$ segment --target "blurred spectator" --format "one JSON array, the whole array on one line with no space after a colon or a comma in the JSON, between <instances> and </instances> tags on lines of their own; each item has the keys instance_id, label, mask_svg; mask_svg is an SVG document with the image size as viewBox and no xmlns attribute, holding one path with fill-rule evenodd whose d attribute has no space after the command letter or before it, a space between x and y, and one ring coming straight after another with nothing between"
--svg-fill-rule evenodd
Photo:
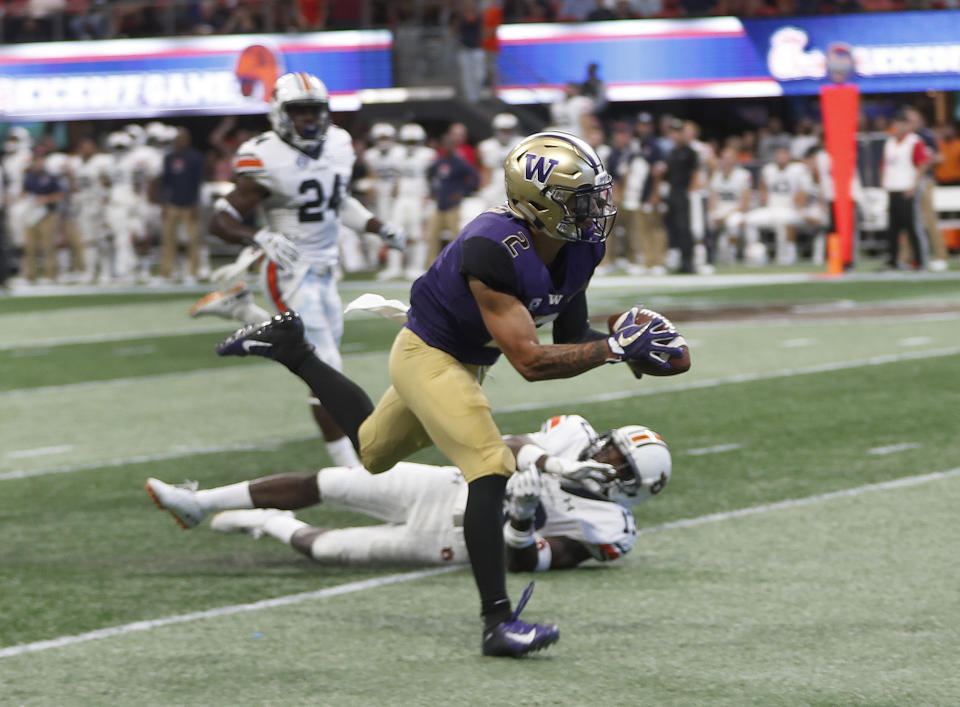
<instances>
[{"instance_id":1,"label":"blurred spectator","mask_svg":"<svg viewBox=\"0 0 960 707\"><path fill-rule=\"evenodd\" d=\"M803 159L807 155L811 148L819 144L820 140L818 135L815 132L815 125L812 119L806 116L797 121L796 132L790 143L790 147L791 157L796 160Z\"/></svg>"},{"instance_id":2,"label":"blurred spectator","mask_svg":"<svg viewBox=\"0 0 960 707\"><path fill-rule=\"evenodd\" d=\"M482 14L482 31L481 44L484 52L485 60L486 82L490 89L493 97L496 97L496 91L499 81L498 63L499 51L499 42L497 38L497 29L503 22L503 10L501 0L488 0Z\"/></svg>"},{"instance_id":3,"label":"blurred spectator","mask_svg":"<svg viewBox=\"0 0 960 707\"><path fill-rule=\"evenodd\" d=\"M201 2L193 8L195 16L192 22L191 34L200 35L207 35L220 33L227 24L229 18L224 8L219 7L216 0L201 0Z\"/></svg>"},{"instance_id":4,"label":"blurred spectator","mask_svg":"<svg viewBox=\"0 0 960 707\"><path fill-rule=\"evenodd\" d=\"M775 235L776 258L779 265L791 265L797 260L796 228L804 223L804 216L812 190L811 185L812 175L805 164L791 161L789 146L783 146L775 151L773 161L763 166L758 184L759 188L760 206L747 214L745 227L746 257L750 264L759 265L766 263L766 248L759 248L762 244L760 230L773 230Z\"/></svg>"},{"instance_id":5,"label":"blurred spectator","mask_svg":"<svg viewBox=\"0 0 960 707\"><path fill-rule=\"evenodd\" d=\"M912 130L906 112L897 112L892 125L892 133L885 142L881 184L888 194L889 202L889 217L887 237L887 267L893 269L901 267L899 260L899 238L902 231L906 232L913 253L920 268L925 267L927 259L927 244L921 241L916 229L915 208L915 197L918 185L922 177L924 167L929 160L927 149L922 139Z\"/></svg>"},{"instance_id":6,"label":"blurred spectator","mask_svg":"<svg viewBox=\"0 0 960 707\"><path fill-rule=\"evenodd\" d=\"M670 188L667 204L666 224L670 247L680 250L680 262L677 272L681 274L691 274L695 273L693 261L693 238L690 219L690 191L696 189L696 181L699 157L689 143L691 135L685 128L684 121L674 118L669 125L673 146L666 159L667 169L666 178Z\"/></svg>"},{"instance_id":7,"label":"blurred spectator","mask_svg":"<svg viewBox=\"0 0 960 707\"><path fill-rule=\"evenodd\" d=\"M674 121L674 116L668 113L660 115L658 123L659 131L659 135L656 139L659 150L664 159L669 155L673 148L675 143L671 136L672 132L672 125Z\"/></svg>"},{"instance_id":8,"label":"blurred spectator","mask_svg":"<svg viewBox=\"0 0 960 707\"><path fill-rule=\"evenodd\" d=\"M55 281L57 276L57 205L64 197L59 180L45 168L45 151L38 147L34 152L33 158L24 176L23 191L30 203L30 208L26 217L26 235L21 272L28 282L35 282L38 270L38 259L42 252L46 278L51 281Z\"/></svg>"},{"instance_id":9,"label":"blurred spectator","mask_svg":"<svg viewBox=\"0 0 960 707\"><path fill-rule=\"evenodd\" d=\"M721 151L718 164L709 181L708 215L711 227L716 239L717 259L721 262L734 262L737 248L740 244L745 215L749 206L752 190L752 179L750 173L744 168L738 165L738 156L736 147L729 145Z\"/></svg>"},{"instance_id":10,"label":"blurred spectator","mask_svg":"<svg viewBox=\"0 0 960 707\"><path fill-rule=\"evenodd\" d=\"M574 82L568 82L564 88L565 94L563 98L550 105L551 124L555 129L571 133L580 137L584 137L593 125L592 115L594 107L593 100L581 94L581 85Z\"/></svg>"},{"instance_id":11,"label":"blurred spectator","mask_svg":"<svg viewBox=\"0 0 960 707\"><path fill-rule=\"evenodd\" d=\"M587 78L582 84L580 88L580 93L589 99L593 102L592 111L596 116L602 114L607 105L606 84L602 78L598 74L599 65L595 63L590 63L587 68Z\"/></svg>"},{"instance_id":12,"label":"blurred spectator","mask_svg":"<svg viewBox=\"0 0 960 707\"><path fill-rule=\"evenodd\" d=\"M457 154L458 138L452 129L447 131L442 142L443 153L428 171L431 195L436 203L436 210L432 216L428 228L428 265L434 261L445 244L455 238L460 228L460 206L464 197L477 189L479 182L477 170Z\"/></svg>"},{"instance_id":13,"label":"blurred spectator","mask_svg":"<svg viewBox=\"0 0 960 707\"><path fill-rule=\"evenodd\" d=\"M622 19L637 18L644 18L657 17L661 15L663 11L663 0L621 0L618 4L618 9Z\"/></svg>"},{"instance_id":14,"label":"blurred spectator","mask_svg":"<svg viewBox=\"0 0 960 707\"><path fill-rule=\"evenodd\" d=\"M481 45L483 26L476 0L461 0L461 10L453 16L451 28L459 44L458 57L461 79L461 89L464 100L473 103L479 100L485 77L486 61L484 50Z\"/></svg>"},{"instance_id":15,"label":"blurred spectator","mask_svg":"<svg viewBox=\"0 0 960 707\"><path fill-rule=\"evenodd\" d=\"M297 12L296 19L297 28L301 31L316 31L326 29L326 21L330 3L326 0L297 0L296 5Z\"/></svg>"},{"instance_id":16,"label":"blurred spectator","mask_svg":"<svg viewBox=\"0 0 960 707\"><path fill-rule=\"evenodd\" d=\"M163 222L162 253L159 275L164 278L171 278L177 254L181 225L186 232L188 245L188 256L190 267L190 279L196 280L200 266L200 237L198 229L198 212L200 189L204 180L203 157L199 151L191 146L191 134L186 128L180 127L174 142L173 150L164 157L161 181L165 202L163 206Z\"/></svg>"},{"instance_id":17,"label":"blurred spectator","mask_svg":"<svg viewBox=\"0 0 960 707\"><path fill-rule=\"evenodd\" d=\"M595 0L563 0L559 4L559 8L557 12L557 20L563 22L578 22L585 21L590 13L595 7Z\"/></svg>"},{"instance_id":18,"label":"blurred spectator","mask_svg":"<svg viewBox=\"0 0 960 707\"><path fill-rule=\"evenodd\" d=\"M757 148L757 158L760 162L765 163L772 162L778 149L785 149L790 150L793 137L784 130L782 121L775 116L768 119L766 129L760 138Z\"/></svg>"},{"instance_id":19,"label":"blurred spectator","mask_svg":"<svg viewBox=\"0 0 960 707\"><path fill-rule=\"evenodd\" d=\"M741 134L738 146L738 161L743 164L750 164L757 160L756 152L757 140L757 133L751 129Z\"/></svg>"},{"instance_id":20,"label":"blurred spectator","mask_svg":"<svg viewBox=\"0 0 960 707\"><path fill-rule=\"evenodd\" d=\"M941 127L939 131L940 135L938 145L943 160L936 166L935 175L938 183L942 185L960 185L960 142L955 124L951 123Z\"/></svg>"},{"instance_id":21,"label":"blurred spectator","mask_svg":"<svg viewBox=\"0 0 960 707\"><path fill-rule=\"evenodd\" d=\"M468 141L468 133L466 124L458 122L450 125L448 129L448 133L451 139L449 142L444 141L441 147L441 154L445 153L447 145L452 145L453 152L474 168L479 164L476 150Z\"/></svg>"},{"instance_id":22,"label":"blurred spectator","mask_svg":"<svg viewBox=\"0 0 960 707\"><path fill-rule=\"evenodd\" d=\"M606 21L618 19L616 14L611 8L607 6L606 0L595 0L594 6L587 15L585 19L589 21Z\"/></svg>"},{"instance_id":23,"label":"blurred spectator","mask_svg":"<svg viewBox=\"0 0 960 707\"><path fill-rule=\"evenodd\" d=\"M81 40L103 39L107 37L110 25L107 13L107 0L70 0L67 5L68 23L71 38Z\"/></svg>"},{"instance_id":24,"label":"blurred spectator","mask_svg":"<svg viewBox=\"0 0 960 707\"><path fill-rule=\"evenodd\" d=\"M947 250L942 232L939 226L933 203L934 176L933 171L943 160L936 136L926 125L925 119L920 110L915 107L908 107L905 111L910 127L922 140L928 152L929 160L921 169L921 174L917 185L916 200L916 207L921 217L922 238L926 238L930 249L930 256L928 266L930 270L939 272L947 269ZM905 263L910 260L905 258Z\"/></svg>"}]
</instances>

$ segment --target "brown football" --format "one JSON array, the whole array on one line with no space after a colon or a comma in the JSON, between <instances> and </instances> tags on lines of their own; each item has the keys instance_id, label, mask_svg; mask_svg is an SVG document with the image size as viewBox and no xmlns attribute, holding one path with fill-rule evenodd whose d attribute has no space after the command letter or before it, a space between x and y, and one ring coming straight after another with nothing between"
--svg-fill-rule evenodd
<instances>
[{"instance_id":1,"label":"brown football","mask_svg":"<svg viewBox=\"0 0 960 707\"><path fill-rule=\"evenodd\" d=\"M689 348L682 336L678 334L676 338L668 344L672 346L679 344L684 354L678 357L669 357L670 369L666 370L655 367L651 362L640 360L633 360L625 362L638 379L643 374L655 376L669 376L681 374L689 370L691 363ZM663 315L649 310L641 310L636 319L640 323L646 322L656 316L666 319ZM608 321L608 330L612 335L615 331L615 325L622 313L609 316Z\"/></svg>"}]
</instances>

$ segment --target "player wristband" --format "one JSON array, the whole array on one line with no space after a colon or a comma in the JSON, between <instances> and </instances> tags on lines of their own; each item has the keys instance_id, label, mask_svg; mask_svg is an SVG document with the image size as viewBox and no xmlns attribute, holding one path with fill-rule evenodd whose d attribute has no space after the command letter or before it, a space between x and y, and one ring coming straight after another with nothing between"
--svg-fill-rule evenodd
<instances>
[{"instance_id":1,"label":"player wristband","mask_svg":"<svg viewBox=\"0 0 960 707\"><path fill-rule=\"evenodd\" d=\"M521 470L535 464L542 456L547 456L547 452L539 446L532 444L524 444L517 453L516 458L517 469Z\"/></svg>"},{"instance_id":2,"label":"player wristband","mask_svg":"<svg viewBox=\"0 0 960 707\"><path fill-rule=\"evenodd\" d=\"M235 207L224 197L220 197L214 202L213 207L214 211L220 211L226 213L239 221L243 222L243 217Z\"/></svg>"},{"instance_id":3,"label":"player wristband","mask_svg":"<svg viewBox=\"0 0 960 707\"><path fill-rule=\"evenodd\" d=\"M606 358L605 361L611 363L619 362L623 360L624 350L622 346L617 342L614 336L609 336L606 341L608 347L612 355Z\"/></svg>"},{"instance_id":4,"label":"player wristband","mask_svg":"<svg viewBox=\"0 0 960 707\"><path fill-rule=\"evenodd\" d=\"M552 549L550 544L545 538L537 538L537 548L538 554L537 563L533 571L546 571L550 569L552 562Z\"/></svg>"},{"instance_id":5,"label":"player wristband","mask_svg":"<svg viewBox=\"0 0 960 707\"><path fill-rule=\"evenodd\" d=\"M504 526L503 534L505 545L512 548L519 549L531 546L536 542L533 525L526 530L520 530L514 527L512 523L508 521Z\"/></svg>"}]
</instances>

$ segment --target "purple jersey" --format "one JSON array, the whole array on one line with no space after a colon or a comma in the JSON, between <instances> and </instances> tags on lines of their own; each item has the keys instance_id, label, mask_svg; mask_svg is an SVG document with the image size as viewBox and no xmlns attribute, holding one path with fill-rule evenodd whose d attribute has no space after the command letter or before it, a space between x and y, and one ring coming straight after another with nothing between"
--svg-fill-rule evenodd
<instances>
[{"instance_id":1,"label":"purple jersey","mask_svg":"<svg viewBox=\"0 0 960 707\"><path fill-rule=\"evenodd\" d=\"M497 290L508 292L522 301L538 326L555 319L575 295L586 287L604 253L604 245L574 242L566 243L549 270L533 249L527 224L504 206L490 209L471 221L443 251L427 272L413 284L407 326L429 345L447 352L463 363L478 365L492 365L502 353L493 343L467 281L470 274ZM468 246L469 256L465 263L464 242L477 238L485 239L491 243L474 243ZM478 266L478 252L482 253L487 263L484 267Z\"/></svg>"}]
</instances>

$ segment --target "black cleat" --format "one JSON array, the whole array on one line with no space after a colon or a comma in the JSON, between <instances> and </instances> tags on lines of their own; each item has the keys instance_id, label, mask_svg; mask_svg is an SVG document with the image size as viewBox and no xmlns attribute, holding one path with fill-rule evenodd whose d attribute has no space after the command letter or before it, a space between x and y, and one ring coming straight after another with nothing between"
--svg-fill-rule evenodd
<instances>
[{"instance_id":1,"label":"black cleat","mask_svg":"<svg viewBox=\"0 0 960 707\"><path fill-rule=\"evenodd\" d=\"M216 350L219 356L241 356L256 355L286 363L312 351L313 347L304 340L304 327L300 316L296 312L286 311L264 322L249 325L238 330L217 345Z\"/></svg>"}]
</instances>

